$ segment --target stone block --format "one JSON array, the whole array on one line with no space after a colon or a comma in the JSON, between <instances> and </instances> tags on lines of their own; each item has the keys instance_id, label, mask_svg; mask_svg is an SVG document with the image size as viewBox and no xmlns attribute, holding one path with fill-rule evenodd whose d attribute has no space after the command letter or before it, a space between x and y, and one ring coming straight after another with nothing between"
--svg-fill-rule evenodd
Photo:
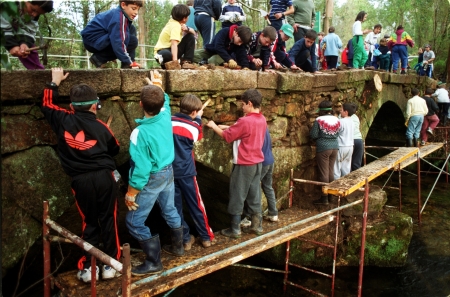
<instances>
[{"instance_id":1,"label":"stone block","mask_svg":"<svg viewBox=\"0 0 450 297\"><path fill-rule=\"evenodd\" d=\"M387 201L387 196L385 191L381 190L381 188L372 184L369 189L369 198L368 215L378 215L382 211L384 206ZM358 216L362 214L363 208L363 204L358 204L350 208L343 210L342 214L346 216ZM356 191L351 194L345 197L348 203L350 203L360 199L364 198L364 191Z\"/></svg>"},{"instance_id":2,"label":"stone block","mask_svg":"<svg viewBox=\"0 0 450 297\"><path fill-rule=\"evenodd\" d=\"M242 70L223 70L223 90L242 90L241 94L246 90L250 88L258 88L258 71Z\"/></svg>"},{"instance_id":3,"label":"stone block","mask_svg":"<svg viewBox=\"0 0 450 297\"><path fill-rule=\"evenodd\" d=\"M257 75L257 88L260 89L272 89L276 90L278 86L278 75L277 73L259 72L258 70Z\"/></svg>"},{"instance_id":4,"label":"stone block","mask_svg":"<svg viewBox=\"0 0 450 297\"><path fill-rule=\"evenodd\" d=\"M28 114L16 115L2 115L1 136L1 154L12 153L16 151L22 151L36 145L54 145L58 142L55 134L39 109L40 117L37 118Z\"/></svg>"},{"instance_id":5,"label":"stone block","mask_svg":"<svg viewBox=\"0 0 450 297\"><path fill-rule=\"evenodd\" d=\"M150 70L124 69L122 69L121 72L122 84L121 89L121 93L140 93L142 88L147 85L145 78L150 78ZM162 83L163 89L165 89L165 80L163 76ZM164 75L166 71L159 72Z\"/></svg>"},{"instance_id":6,"label":"stone block","mask_svg":"<svg viewBox=\"0 0 450 297\"><path fill-rule=\"evenodd\" d=\"M277 117L277 118L272 121L273 122L268 123L268 125L272 140L284 138L287 134L288 124L288 119L285 117Z\"/></svg>"},{"instance_id":7,"label":"stone block","mask_svg":"<svg viewBox=\"0 0 450 297\"><path fill-rule=\"evenodd\" d=\"M173 70L171 71L166 71L167 79L166 88L166 92L171 93L196 92L202 92L215 93L223 89L224 84L230 84L232 85L236 82L225 81L224 76L225 78L224 71L226 70L199 70L177 71Z\"/></svg>"},{"instance_id":8,"label":"stone block","mask_svg":"<svg viewBox=\"0 0 450 297\"><path fill-rule=\"evenodd\" d=\"M295 117L300 115L301 109L300 111L300 107L298 103L287 103L285 106L284 116L285 115L291 117Z\"/></svg>"},{"instance_id":9,"label":"stone block","mask_svg":"<svg viewBox=\"0 0 450 297\"><path fill-rule=\"evenodd\" d=\"M337 75L335 74L326 73L322 73L320 74L316 74L315 77L314 88L323 87L329 87L333 89L335 89L337 81Z\"/></svg>"},{"instance_id":10,"label":"stone block","mask_svg":"<svg viewBox=\"0 0 450 297\"><path fill-rule=\"evenodd\" d=\"M307 91L311 90L314 86L315 80L315 76L310 73L294 73L289 72L283 73L278 74L278 93L285 93L295 91Z\"/></svg>"},{"instance_id":11,"label":"stone block","mask_svg":"<svg viewBox=\"0 0 450 297\"><path fill-rule=\"evenodd\" d=\"M1 73L1 101L13 100L20 99L33 99L40 98L46 82L51 82L51 71L47 70L23 70L7 71L2 69L0 75Z\"/></svg>"},{"instance_id":12,"label":"stone block","mask_svg":"<svg viewBox=\"0 0 450 297\"><path fill-rule=\"evenodd\" d=\"M105 96L112 95L116 95L120 94L121 87L122 83L121 71L124 70L116 69L96 69L92 70L69 70L70 73L66 80L61 83L59 89L59 96L69 96L71 87L74 85L83 83L92 86L96 91L98 95ZM48 80L51 80L51 72L50 72Z\"/></svg>"},{"instance_id":13,"label":"stone block","mask_svg":"<svg viewBox=\"0 0 450 297\"><path fill-rule=\"evenodd\" d=\"M404 75L392 73L390 73L389 83L394 84L417 84L418 80L418 76L416 75Z\"/></svg>"}]
</instances>

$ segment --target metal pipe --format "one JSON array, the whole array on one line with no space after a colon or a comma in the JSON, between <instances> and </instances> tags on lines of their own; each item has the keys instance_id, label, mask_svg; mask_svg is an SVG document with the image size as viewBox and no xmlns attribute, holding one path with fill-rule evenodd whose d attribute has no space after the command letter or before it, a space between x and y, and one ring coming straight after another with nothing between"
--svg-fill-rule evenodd
<instances>
[{"instance_id":1,"label":"metal pipe","mask_svg":"<svg viewBox=\"0 0 450 297\"><path fill-rule=\"evenodd\" d=\"M401 161L398 165L399 179L399 210L401 213L402 209L402 187L401 170L402 172L401 167Z\"/></svg>"},{"instance_id":2,"label":"metal pipe","mask_svg":"<svg viewBox=\"0 0 450 297\"><path fill-rule=\"evenodd\" d=\"M395 150L400 148L398 147L394 147L378 146L368 146L365 148L371 148L382 149Z\"/></svg>"},{"instance_id":3,"label":"metal pipe","mask_svg":"<svg viewBox=\"0 0 450 297\"><path fill-rule=\"evenodd\" d=\"M179 287L175 287L173 288L163 295L163 297L167 297L168 296L177 288Z\"/></svg>"},{"instance_id":4,"label":"metal pipe","mask_svg":"<svg viewBox=\"0 0 450 297\"><path fill-rule=\"evenodd\" d=\"M441 169L441 170L433 185L427 198L421 210L420 209L420 213L422 213L427 203L429 198L430 198L431 194L433 191L439 179L440 175L444 169L444 168L449 161L450 155L450 153L447 157L447 158Z\"/></svg>"},{"instance_id":5,"label":"metal pipe","mask_svg":"<svg viewBox=\"0 0 450 297\"><path fill-rule=\"evenodd\" d=\"M314 273L330 278L332 278L332 275L316 270L297 264L293 263L290 263L290 265L307 271Z\"/></svg>"},{"instance_id":6,"label":"metal pipe","mask_svg":"<svg viewBox=\"0 0 450 297\"><path fill-rule=\"evenodd\" d=\"M362 290L363 274L364 264L365 242L366 235L367 219L368 208L369 198L369 183L367 177L365 180L364 208L363 215L362 229L361 244L360 258L359 269L358 290L358 297L362 297Z\"/></svg>"},{"instance_id":7,"label":"metal pipe","mask_svg":"<svg viewBox=\"0 0 450 297\"><path fill-rule=\"evenodd\" d=\"M396 170L392 170L392 171L388 178L384 184L381 189L383 190L387 183L390 179L395 171Z\"/></svg>"},{"instance_id":8,"label":"metal pipe","mask_svg":"<svg viewBox=\"0 0 450 297\"><path fill-rule=\"evenodd\" d=\"M72 242L84 250L88 252L96 258L97 258L102 262L112 267L117 271L122 273L123 265L118 261L112 258L93 246L82 239L56 223L52 219L46 218L45 222L49 227L65 237L69 238Z\"/></svg>"},{"instance_id":9,"label":"metal pipe","mask_svg":"<svg viewBox=\"0 0 450 297\"><path fill-rule=\"evenodd\" d=\"M96 289L96 285L97 277L96 279L97 274L97 270L96 259L94 256L91 256L91 295L92 297L96 297L97 294ZM94 268L96 269L93 269Z\"/></svg>"},{"instance_id":10,"label":"metal pipe","mask_svg":"<svg viewBox=\"0 0 450 297\"><path fill-rule=\"evenodd\" d=\"M335 280L336 274L336 265L337 253L338 237L340 218L340 211L338 211L336 216L335 235L335 240L333 250L333 256L332 275L331 293L331 297L334 297ZM338 207L340 206L340 202L341 196L338 196Z\"/></svg>"},{"instance_id":11,"label":"metal pipe","mask_svg":"<svg viewBox=\"0 0 450 297\"><path fill-rule=\"evenodd\" d=\"M183 269L187 269L196 265L207 261L212 258L220 256L227 253L232 252L241 248L252 244L262 239L274 237L277 234L289 232L290 229L295 228L299 226L321 218L329 216L335 212L340 210L349 208L355 205L362 203L365 199L361 199L347 204L313 216L296 222L279 229L269 232L257 237L222 250L197 259L179 266L172 268L162 272L157 275L147 277L136 282L131 285L132 290L136 288L141 285L145 284L161 277L170 275L174 273Z\"/></svg>"},{"instance_id":12,"label":"metal pipe","mask_svg":"<svg viewBox=\"0 0 450 297\"><path fill-rule=\"evenodd\" d=\"M50 240L49 242L48 237L50 230L45 222L48 217L49 219L49 202L44 200L43 205L43 258L44 288L44 297L51 297L51 278L50 280L51 272L50 249Z\"/></svg>"},{"instance_id":13,"label":"metal pipe","mask_svg":"<svg viewBox=\"0 0 450 297\"><path fill-rule=\"evenodd\" d=\"M131 264L130 249L130 245L126 242L123 246L123 251L122 255L123 263L123 270L121 287L122 289L122 297L131 297Z\"/></svg>"},{"instance_id":14,"label":"metal pipe","mask_svg":"<svg viewBox=\"0 0 450 297\"><path fill-rule=\"evenodd\" d=\"M421 223L421 185L420 166L420 149L417 154L417 189L418 207L418 220L419 226Z\"/></svg>"},{"instance_id":15,"label":"metal pipe","mask_svg":"<svg viewBox=\"0 0 450 297\"><path fill-rule=\"evenodd\" d=\"M291 169L290 172L290 188L293 188L294 184L294 178L293 169ZM292 207L293 199L293 191L291 191L289 195L289 204L288 206L289 208Z\"/></svg>"},{"instance_id":16,"label":"metal pipe","mask_svg":"<svg viewBox=\"0 0 450 297\"><path fill-rule=\"evenodd\" d=\"M312 294L323 297L327 297L327 295L325 295L310 289L294 283L289 281L286 281L286 283L296 287L304 290Z\"/></svg>"},{"instance_id":17,"label":"metal pipe","mask_svg":"<svg viewBox=\"0 0 450 297\"><path fill-rule=\"evenodd\" d=\"M308 242L321 246L322 246L333 249L334 247L331 245L316 241L312 240L299 237L297 239L301 241Z\"/></svg>"},{"instance_id":18,"label":"metal pipe","mask_svg":"<svg viewBox=\"0 0 450 297\"><path fill-rule=\"evenodd\" d=\"M249 265L241 264L236 264L238 263L231 265L232 266L247 268L258 270L268 271L273 272L281 273L285 273L285 271L283 270L268 268L261 267Z\"/></svg>"},{"instance_id":19,"label":"metal pipe","mask_svg":"<svg viewBox=\"0 0 450 297\"><path fill-rule=\"evenodd\" d=\"M315 181L300 179L294 179L295 182L307 183L316 185L325 186L329 185L329 183Z\"/></svg>"},{"instance_id":20,"label":"metal pipe","mask_svg":"<svg viewBox=\"0 0 450 297\"><path fill-rule=\"evenodd\" d=\"M283 285L283 290L284 294L286 294L287 286L286 286L288 281L289 267L290 249L290 240L286 242L286 249L285 266L285 270Z\"/></svg>"}]
</instances>

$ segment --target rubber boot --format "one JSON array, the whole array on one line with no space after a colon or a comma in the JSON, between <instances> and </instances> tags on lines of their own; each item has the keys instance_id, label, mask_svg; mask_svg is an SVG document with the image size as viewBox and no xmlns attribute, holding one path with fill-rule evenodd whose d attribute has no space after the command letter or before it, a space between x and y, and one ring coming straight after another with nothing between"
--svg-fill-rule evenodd
<instances>
[{"instance_id":1,"label":"rubber boot","mask_svg":"<svg viewBox=\"0 0 450 297\"><path fill-rule=\"evenodd\" d=\"M448 118L445 116L443 116L443 126L446 126L447 124Z\"/></svg>"},{"instance_id":2,"label":"rubber boot","mask_svg":"<svg viewBox=\"0 0 450 297\"><path fill-rule=\"evenodd\" d=\"M159 272L163 270L163 266L161 261L160 254L161 250L159 236L157 235L145 241L140 241L139 243L146 256L145 262L140 265L132 267L131 272L134 275L140 275L151 274Z\"/></svg>"},{"instance_id":3,"label":"rubber boot","mask_svg":"<svg viewBox=\"0 0 450 297\"><path fill-rule=\"evenodd\" d=\"M183 236L183 226L174 229L170 229L171 239L171 245L165 245L163 246L163 250L168 253L180 257L184 255Z\"/></svg>"},{"instance_id":4,"label":"rubber boot","mask_svg":"<svg viewBox=\"0 0 450 297\"><path fill-rule=\"evenodd\" d=\"M414 138L413 141L413 147L418 147L418 142L416 138Z\"/></svg>"},{"instance_id":5,"label":"rubber boot","mask_svg":"<svg viewBox=\"0 0 450 297\"><path fill-rule=\"evenodd\" d=\"M406 139L406 147L413 147L413 140L411 139Z\"/></svg>"},{"instance_id":6,"label":"rubber boot","mask_svg":"<svg viewBox=\"0 0 450 297\"><path fill-rule=\"evenodd\" d=\"M227 237L236 238L240 238L241 236L241 231L240 227L241 217L240 215L232 215L231 218L231 228L229 228L221 230L221 234Z\"/></svg>"},{"instance_id":7,"label":"rubber boot","mask_svg":"<svg viewBox=\"0 0 450 297\"><path fill-rule=\"evenodd\" d=\"M257 235L261 235L263 231L262 224L262 215L260 214L255 214L251 215L251 226L249 227L243 228L242 231L246 233L253 233Z\"/></svg>"},{"instance_id":8,"label":"rubber boot","mask_svg":"<svg viewBox=\"0 0 450 297\"><path fill-rule=\"evenodd\" d=\"M320 199L316 200L313 201L313 204L318 204L316 205L320 204L327 205L328 203L328 195L323 194Z\"/></svg>"}]
</instances>

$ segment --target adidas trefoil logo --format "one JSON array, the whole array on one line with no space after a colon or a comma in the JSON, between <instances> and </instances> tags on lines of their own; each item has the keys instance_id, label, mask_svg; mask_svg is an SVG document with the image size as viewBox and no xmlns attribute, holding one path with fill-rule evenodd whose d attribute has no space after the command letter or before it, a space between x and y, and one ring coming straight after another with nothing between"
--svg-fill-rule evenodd
<instances>
[{"instance_id":1,"label":"adidas trefoil logo","mask_svg":"<svg viewBox=\"0 0 450 297\"><path fill-rule=\"evenodd\" d=\"M74 137L68 132L66 130L64 136L66 141L69 146L75 149L82 150L87 150L93 147L97 142L97 140L91 140L85 141L85 136L84 131L81 131Z\"/></svg>"}]
</instances>

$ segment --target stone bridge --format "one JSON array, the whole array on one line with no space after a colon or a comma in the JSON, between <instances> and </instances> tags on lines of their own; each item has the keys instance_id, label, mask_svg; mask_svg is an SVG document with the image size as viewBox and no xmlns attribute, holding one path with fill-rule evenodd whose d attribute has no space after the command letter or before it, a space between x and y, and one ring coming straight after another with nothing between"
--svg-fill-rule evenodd
<instances>
[{"instance_id":1,"label":"stone bridge","mask_svg":"<svg viewBox=\"0 0 450 297\"><path fill-rule=\"evenodd\" d=\"M314 75L307 73L269 73L249 71L222 70L210 70L162 71L165 90L170 95L172 112L177 112L181 97L187 93L196 94L203 102L212 99L203 116L204 123L211 119L218 123L231 124L242 115L239 97L247 88L257 88L263 95L262 113L266 116L273 143L273 151L275 158L274 187L278 198L288 191L289 169L296 168L298 176L307 179L315 179L315 149L309 138L309 130L315 118L318 104L323 100L330 100L334 103L343 102L355 102L359 105L358 115L361 120L361 132L365 138L378 111L388 101L388 110L396 109L398 116L403 112L412 87L435 87L436 81L414 75L399 75L364 70L329 72ZM56 138L39 109L41 94L46 82L51 82L51 72L47 70L1 72L1 97L2 209L2 245L3 249L2 268L4 272L18 262L26 250L41 234L42 200L50 200L52 218L57 218L74 203L70 187L70 180L64 173L59 163L55 147ZM138 104L140 89L145 83L144 78L150 76L149 70L131 70L107 69L101 70L73 70L59 88L61 97L55 104L68 108L69 100L68 96L71 86L78 83L86 83L96 88L103 107L97 116L105 122L112 115L111 128L121 144L121 153L115 158L122 175L127 176L129 136L135 125L134 119L144 116ZM196 147L195 154L199 165L215 176L210 178L213 185L216 179L226 180L231 171L232 148L205 126L204 138ZM376 73L384 84L381 93L375 89L373 78Z\"/></svg>"}]
</instances>

